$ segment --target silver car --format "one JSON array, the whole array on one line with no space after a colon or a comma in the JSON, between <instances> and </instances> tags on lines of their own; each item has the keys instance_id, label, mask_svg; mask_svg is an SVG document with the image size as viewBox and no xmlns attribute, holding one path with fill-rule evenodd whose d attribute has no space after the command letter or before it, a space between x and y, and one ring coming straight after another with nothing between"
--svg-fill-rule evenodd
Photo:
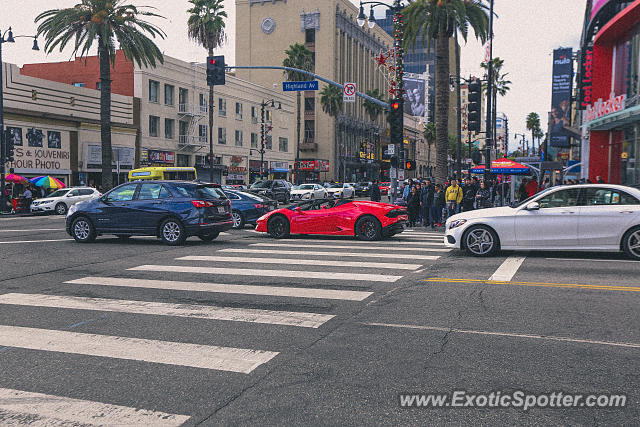
<instances>
[{"instance_id":1,"label":"silver car","mask_svg":"<svg viewBox=\"0 0 640 427\"><path fill-rule=\"evenodd\" d=\"M82 201L89 200L100 197L102 195L96 189L89 187L72 187L70 188L60 189L52 193L45 198L34 200L31 205L31 213L41 213L54 212L60 215L65 215L71 206Z\"/></svg>"}]
</instances>

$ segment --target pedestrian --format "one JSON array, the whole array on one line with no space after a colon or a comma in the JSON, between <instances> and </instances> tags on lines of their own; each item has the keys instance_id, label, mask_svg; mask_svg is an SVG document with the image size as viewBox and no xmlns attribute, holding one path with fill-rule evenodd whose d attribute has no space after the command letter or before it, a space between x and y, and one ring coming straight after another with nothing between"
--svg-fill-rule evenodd
<instances>
[{"instance_id":1,"label":"pedestrian","mask_svg":"<svg viewBox=\"0 0 640 427\"><path fill-rule=\"evenodd\" d=\"M528 196L527 187L527 182L528 182L527 178L523 178L521 183L519 187L518 188L518 198L519 202L521 202L525 200L530 196Z\"/></svg>"},{"instance_id":2,"label":"pedestrian","mask_svg":"<svg viewBox=\"0 0 640 427\"><path fill-rule=\"evenodd\" d=\"M600 176L597 176L596 179L596 183L601 184L606 184L605 180Z\"/></svg>"},{"instance_id":3,"label":"pedestrian","mask_svg":"<svg viewBox=\"0 0 640 427\"><path fill-rule=\"evenodd\" d=\"M476 209L482 209L491 207L491 192L487 187L484 181L480 182L480 187L476 195Z\"/></svg>"},{"instance_id":4,"label":"pedestrian","mask_svg":"<svg viewBox=\"0 0 640 427\"><path fill-rule=\"evenodd\" d=\"M440 227L442 220L441 221L443 211L446 205L445 197L445 193L442 188L440 184L435 185L434 199L434 203L432 207L431 207L432 227L436 226Z\"/></svg>"},{"instance_id":5,"label":"pedestrian","mask_svg":"<svg viewBox=\"0 0 640 427\"><path fill-rule=\"evenodd\" d=\"M409 179L407 184L404 186L403 191L403 196L402 196L405 201L408 201L408 197L411 191L411 187L413 186L413 183L411 179Z\"/></svg>"},{"instance_id":6,"label":"pedestrian","mask_svg":"<svg viewBox=\"0 0 640 427\"><path fill-rule=\"evenodd\" d=\"M528 195L528 197L531 197L535 195L538 191L538 184L536 180L532 179L527 183L526 187L526 191Z\"/></svg>"},{"instance_id":7,"label":"pedestrian","mask_svg":"<svg viewBox=\"0 0 640 427\"><path fill-rule=\"evenodd\" d=\"M448 218L458 213L460 204L463 199L463 192L456 179L452 179L451 184L447 189L445 195L445 199L447 208Z\"/></svg>"},{"instance_id":8,"label":"pedestrian","mask_svg":"<svg viewBox=\"0 0 640 427\"><path fill-rule=\"evenodd\" d=\"M379 187L377 178L372 184L370 188L370 197L371 201L380 202L381 200L381 196Z\"/></svg>"},{"instance_id":9,"label":"pedestrian","mask_svg":"<svg viewBox=\"0 0 640 427\"><path fill-rule=\"evenodd\" d=\"M467 177L464 182L463 193L463 199L462 203L463 211L470 211L474 209L474 205L476 196L476 191L475 187Z\"/></svg>"},{"instance_id":10,"label":"pedestrian","mask_svg":"<svg viewBox=\"0 0 640 427\"><path fill-rule=\"evenodd\" d=\"M29 185L25 190L23 194L24 202L24 208L26 212L30 212L30 207L32 202L33 196L33 195Z\"/></svg>"},{"instance_id":11,"label":"pedestrian","mask_svg":"<svg viewBox=\"0 0 640 427\"><path fill-rule=\"evenodd\" d=\"M434 222L432 215L432 207L434 203L434 196L435 190L432 184L430 179L427 179L422 189L421 194L421 201L422 223L424 227L433 226Z\"/></svg>"},{"instance_id":12,"label":"pedestrian","mask_svg":"<svg viewBox=\"0 0 640 427\"><path fill-rule=\"evenodd\" d=\"M413 186L407 198L407 207L409 223L410 228L415 226L420 207L420 195L416 187Z\"/></svg>"}]
</instances>

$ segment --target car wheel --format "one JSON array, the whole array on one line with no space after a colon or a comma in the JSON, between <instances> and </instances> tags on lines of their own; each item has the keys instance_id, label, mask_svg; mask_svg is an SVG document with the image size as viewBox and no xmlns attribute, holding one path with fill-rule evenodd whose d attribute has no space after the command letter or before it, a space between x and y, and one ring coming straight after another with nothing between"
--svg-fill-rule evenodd
<instances>
[{"instance_id":1,"label":"car wheel","mask_svg":"<svg viewBox=\"0 0 640 427\"><path fill-rule=\"evenodd\" d=\"M280 239L288 237L290 233L290 225L288 219L281 215L271 218L267 224L267 232L274 238Z\"/></svg>"},{"instance_id":2,"label":"car wheel","mask_svg":"<svg viewBox=\"0 0 640 427\"><path fill-rule=\"evenodd\" d=\"M622 242L622 247L627 256L635 260L640 260L640 227L636 227L628 231L624 236Z\"/></svg>"},{"instance_id":3,"label":"car wheel","mask_svg":"<svg viewBox=\"0 0 640 427\"><path fill-rule=\"evenodd\" d=\"M499 246L497 234L491 229L485 226L474 226L467 230L463 236L463 242L468 253L474 256L481 257L491 256L491 255L495 254Z\"/></svg>"},{"instance_id":4,"label":"car wheel","mask_svg":"<svg viewBox=\"0 0 640 427\"><path fill-rule=\"evenodd\" d=\"M170 246L182 245L185 241L187 236L184 228L180 221L171 218L166 220L161 224L160 229L160 236L164 243Z\"/></svg>"},{"instance_id":5,"label":"car wheel","mask_svg":"<svg viewBox=\"0 0 640 427\"><path fill-rule=\"evenodd\" d=\"M213 232L203 233L199 234L198 236L201 240L206 242L210 242L217 238L219 236L220 232L216 231L217 232Z\"/></svg>"},{"instance_id":6,"label":"car wheel","mask_svg":"<svg viewBox=\"0 0 640 427\"><path fill-rule=\"evenodd\" d=\"M233 210L232 212L233 228L236 229L240 229L244 228L245 222L244 218L241 212L237 211L238 210Z\"/></svg>"},{"instance_id":7,"label":"car wheel","mask_svg":"<svg viewBox=\"0 0 640 427\"><path fill-rule=\"evenodd\" d=\"M64 215L66 214L68 209L66 205L66 204L62 203L58 203L55 207L55 210L56 214L60 215Z\"/></svg>"},{"instance_id":8,"label":"car wheel","mask_svg":"<svg viewBox=\"0 0 640 427\"><path fill-rule=\"evenodd\" d=\"M356 237L360 240L369 241L373 241L381 239L381 225L379 221L374 217L370 216L364 216L357 220L355 227L355 233Z\"/></svg>"},{"instance_id":9,"label":"car wheel","mask_svg":"<svg viewBox=\"0 0 640 427\"><path fill-rule=\"evenodd\" d=\"M89 243L95 241L96 235L95 228L89 219L83 216L81 216L74 220L71 226L72 235L76 242L83 243Z\"/></svg>"}]
</instances>

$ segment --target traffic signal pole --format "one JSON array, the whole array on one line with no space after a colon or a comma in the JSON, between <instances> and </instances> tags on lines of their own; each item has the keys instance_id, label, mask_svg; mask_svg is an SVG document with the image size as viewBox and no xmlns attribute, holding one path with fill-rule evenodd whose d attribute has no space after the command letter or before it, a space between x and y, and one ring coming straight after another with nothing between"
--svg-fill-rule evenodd
<instances>
[{"instance_id":1,"label":"traffic signal pole","mask_svg":"<svg viewBox=\"0 0 640 427\"><path fill-rule=\"evenodd\" d=\"M3 105L3 73L2 50L3 41L0 41L0 212L4 212L6 208L6 183L5 179L6 169L6 152L4 124Z\"/></svg>"},{"instance_id":2,"label":"traffic signal pole","mask_svg":"<svg viewBox=\"0 0 640 427\"><path fill-rule=\"evenodd\" d=\"M492 112L493 106L493 72L493 34L494 12L494 0L490 0L490 10L489 33L489 55L488 68L487 91L487 104L486 127L486 147L485 169L484 173L485 181L488 181L490 175L491 155L491 150L493 142L493 116Z\"/></svg>"}]
</instances>

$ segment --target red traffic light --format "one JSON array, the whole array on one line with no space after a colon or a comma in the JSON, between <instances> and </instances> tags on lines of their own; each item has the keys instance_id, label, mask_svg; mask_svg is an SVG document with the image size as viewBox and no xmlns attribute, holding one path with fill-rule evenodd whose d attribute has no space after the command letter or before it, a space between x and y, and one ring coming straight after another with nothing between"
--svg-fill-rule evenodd
<instances>
[{"instance_id":1,"label":"red traffic light","mask_svg":"<svg viewBox=\"0 0 640 427\"><path fill-rule=\"evenodd\" d=\"M394 110L398 110L400 105L399 102L396 101L391 103L391 108Z\"/></svg>"},{"instance_id":2,"label":"red traffic light","mask_svg":"<svg viewBox=\"0 0 640 427\"><path fill-rule=\"evenodd\" d=\"M214 65L216 64L216 60L212 58L208 60L209 64Z\"/></svg>"},{"instance_id":3,"label":"red traffic light","mask_svg":"<svg viewBox=\"0 0 640 427\"><path fill-rule=\"evenodd\" d=\"M416 162L412 160L407 160L405 165L405 169L409 171L415 170L416 168Z\"/></svg>"}]
</instances>

